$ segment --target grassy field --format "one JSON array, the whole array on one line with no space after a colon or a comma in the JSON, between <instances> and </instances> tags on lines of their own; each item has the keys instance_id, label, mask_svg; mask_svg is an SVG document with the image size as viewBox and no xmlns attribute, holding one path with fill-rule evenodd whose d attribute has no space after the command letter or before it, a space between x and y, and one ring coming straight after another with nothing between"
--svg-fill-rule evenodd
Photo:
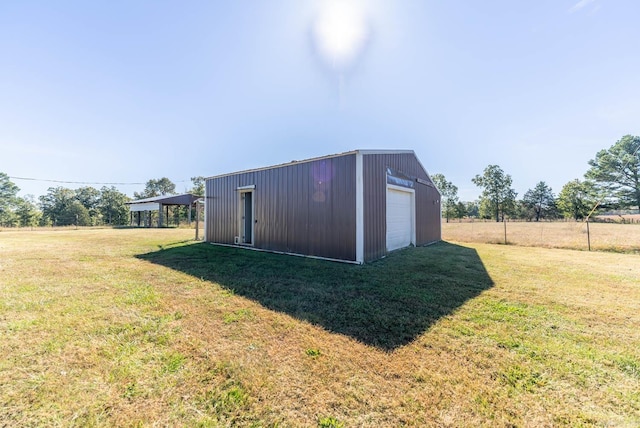
<instances>
[{"instance_id":1,"label":"grassy field","mask_svg":"<svg viewBox=\"0 0 640 428\"><path fill-rule=\"evenodd\" d=\"M592 250L603 251L626 252L640 254L640 223L631 224L589 223L589 238L587 232L587 224L582 222L506 222L507 243L516 245L585 250L589 249L589 239ZM494 243L504 244L505 240L505 223L474 221L476 222L461 222L453 221L449 223L443 222L442 227L443 239L461 242Z\"/></svg>"},{"instance_id":2,"label":"grassy field","mask_svg":"<svg viewBox=\"0 0 640 428\"><path fill-rule=\"evenodd\" d=\"M637 255L482 244L445 243L400 251L364 267L218 247L191 241L191 230L82 230L0 232L0 426L322 426L534 426L640 426L640 261Z\"/></svg>"}]
</instances>

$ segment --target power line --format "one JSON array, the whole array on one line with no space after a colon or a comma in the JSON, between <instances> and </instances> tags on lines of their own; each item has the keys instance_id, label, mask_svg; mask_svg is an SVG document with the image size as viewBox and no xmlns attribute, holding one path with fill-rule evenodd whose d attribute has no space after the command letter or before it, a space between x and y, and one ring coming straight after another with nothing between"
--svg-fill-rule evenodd
<instances>
[{"instance_id":1,"label":"power line","mask_svg":"<svg viewBox=\"0 0 640 428\"><path fill-rule=\"evenodd\" d=\"M65 184L73 184L96 185L146 185L146 183L140 182L97 182L75 181L56 180L50 179L44 179L27 177L23 177L9 176L10 179L19 180L31 181L56 183ZM180 183L187 182L190 180L181 180L173 183Z\"/></svg>"},{"instance_id":2,"label":"power line","mask_svg":"<svg viewBox=\"0 0 640 428\"><path fill-rule=\"evenodd\" d=\"M49 179L45 179L26 177L21 177L9 176L10 179L31 181L46 182L58 183L65 184L86 184L101 185L99 184L106 185L143 185L146 183L126 183L108 182L110 183L104 182L95 182L73 181L57 180Z\"/></svg>"}]
</instances>

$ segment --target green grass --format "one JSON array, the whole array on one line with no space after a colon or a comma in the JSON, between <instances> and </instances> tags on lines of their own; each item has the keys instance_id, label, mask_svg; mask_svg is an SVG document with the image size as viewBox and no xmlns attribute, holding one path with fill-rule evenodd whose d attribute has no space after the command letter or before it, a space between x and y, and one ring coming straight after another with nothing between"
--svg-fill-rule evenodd
<instances>
[{"instance_id":1,"label":"green grass","mask_svg":"<svg viewBox=\"0 0 640 428\"><path fill-rule=\"evenodd\" d=\"M380 262L357 266L226 248L191 242L192 231L186 230L81 230L0 232L0 426L322 426L639 426L640 418L640 260L634 255L481 244L442 244L396 252Z\"/></svg>"},{"instance_id":2,"label":"green grass","mask_svg":"<svg viewBox=\"0 0 640 428\"><path fill-rule=\"evenodd\" d=\"M176 246L136 256L143 260L164 266L219 285L233 295L246 297L262 306L323 327L327 330L349 336L361 342L386 350L391 350L411 342L441 317L450 313L466 301L492 286L492 282L475 250L451 244L443 243L432 248L401 252L380 261L363 266L332 263L311 259L303 259L203 244ZM228 324L255 320L254 312L247 308L232 308L224 315L224 322ZM424 258L425 250L433 257Z\"/></svg>"}]
</instances>

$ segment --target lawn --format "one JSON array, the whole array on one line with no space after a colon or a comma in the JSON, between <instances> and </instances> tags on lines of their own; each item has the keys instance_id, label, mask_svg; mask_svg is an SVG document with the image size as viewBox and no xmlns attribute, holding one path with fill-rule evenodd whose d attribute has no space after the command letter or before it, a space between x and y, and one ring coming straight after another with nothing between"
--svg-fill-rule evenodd
<instances>
[{"instance_id":1,"label":"lawn","mask_svg":"<svg viewBox=\"0 0 640 428\"><path fill-rule=\"evenodd\" d=\"M482 244L445 243L399 251L378 262L358 266L213 246L192 241L193 231L182 229L149 230L77 230L51 231L0 231L0 426L149 426L153 425L228 426L639 426L640 420L640 263L637 255Z\"/></svg>"}]
</instances>

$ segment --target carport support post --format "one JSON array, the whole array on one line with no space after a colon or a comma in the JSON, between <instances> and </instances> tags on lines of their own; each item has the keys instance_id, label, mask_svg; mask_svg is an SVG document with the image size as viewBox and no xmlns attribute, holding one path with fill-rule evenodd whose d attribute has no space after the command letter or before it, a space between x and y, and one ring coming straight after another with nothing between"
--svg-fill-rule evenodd
<instances>
[{"instance_id":1,"label":"carport support post","mask_svg":"<svg viewBox=\"0 0 640 428\"><path fill-rule=\"evenodd\" d=\"M196 200L196 217L195 236L195 240L198 241L199 239L199 222L200 220L198 203Z\"/></svg>"}]
</instances>

